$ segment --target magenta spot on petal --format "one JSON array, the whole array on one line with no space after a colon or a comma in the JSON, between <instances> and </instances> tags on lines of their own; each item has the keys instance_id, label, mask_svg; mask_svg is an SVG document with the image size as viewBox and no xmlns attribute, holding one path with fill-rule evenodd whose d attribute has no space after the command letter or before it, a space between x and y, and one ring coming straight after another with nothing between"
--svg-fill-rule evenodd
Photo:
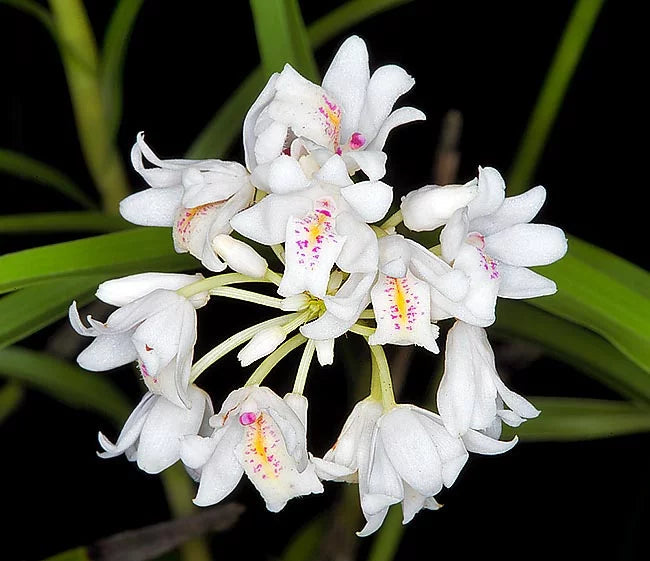
<instances>
[{"instance_id":1,"label":"magenta spot on petal","mask_svg":"<svg viewBox=\"0 0 650 561\"><path fill-rule=\"evenodd\" d=\"M256 413L251 412L248 412L241 414L239 418L240 423L245 426L249 425L256 421L257 417Z\"/></svg>"},{"instance_id":2,"label":"magenta spot on petal","mask_svg":"<svg viewBox=\"0 0 650 561\"><path fill-rule=\"evenodd\" d=\"M366 144L366 140L363 134L359 132L354 132L351 136L349 143L350 148L353 150L357 150Z\"/></svg>"},{"instance_id":3,"label":"magenta spot on petal","mask_svg":"<svg viewBox=\"0 0 650 561\"><path fill-rule=\"evenodd\" d=\"M337 155L341 155L342 153L342 149L339 147L337 147L335 152Z\"/></svg>"}]
</instances>

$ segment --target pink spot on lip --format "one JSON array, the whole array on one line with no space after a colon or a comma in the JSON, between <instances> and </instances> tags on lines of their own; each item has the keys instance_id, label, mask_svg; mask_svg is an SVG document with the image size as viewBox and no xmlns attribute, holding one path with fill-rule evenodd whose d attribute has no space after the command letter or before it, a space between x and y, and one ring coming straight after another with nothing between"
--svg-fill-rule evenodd
<instances>
[{"instance_id":1,"label":"pink spot on lip","mask_svg":"<svg viewBox=\"0 0 650 561\"><path fill-rule=\"evenodd\" d=\"M365 145L366 141L365 136L359 132L354 132L351 136L349 143L350 148L353 150L357 150Z\"/></svg>"},{"instance_id":2,"label":"pink spot on lip","mask_svg":"<svg viewBox=\"0 0 650 561\"><path fill-rule=\"evenodd\" d=\"M256 414L252 412L246 412L242 414L241 414L239 418L239 422L243 425L246 426L251 424L255 422L257 418Z\"/></svg>"}]
</instances>

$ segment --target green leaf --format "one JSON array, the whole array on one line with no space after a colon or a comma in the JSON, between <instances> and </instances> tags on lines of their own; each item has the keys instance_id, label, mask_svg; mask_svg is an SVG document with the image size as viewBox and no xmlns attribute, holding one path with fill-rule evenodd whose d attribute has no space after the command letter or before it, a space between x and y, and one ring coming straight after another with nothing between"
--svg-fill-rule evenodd
<instances>
[{"instance_id":1,"label":"green leaf","mask_svg":"<svg viewBox=\"0 0 650 561\"><path fill-rule=\"evenodd\" d=\"M101 79L103 104L109 137L113 140L117 134L121 122L123 99L123 67L132 30L144 0L120 0L112 15L104 39L101 60Z\"/></svg>"},{"instance_id":2,"label":"green leaf","mask_svg":"<svg viewBox=\"0 0 650 561\"><path fill-rule=\"evenodd\" d=\"M299 72L312 81L319 81L318 69L314 59L300 11L296 0L250 0L262 65L267 76L275 72L280 72L286 63L290 64Z\"/></svg>"},{"instance_id":3,"label":"green leaf","mask_svg":"<svg viewBox=\"0 0 650 561\"><path fill-rule=\"evenodd\" d=\"M308 31L309 38L313 47L316 48L336 36L343 31L350 28L368 18L382 12L411 2L413 0L352 0L333 10L309 26Z\"/></svg>"},{"instance_id":4,"label":"green leaf","mask_svg":"<svg viewBox=\"0 0 650 561\"><path fill-rule=\"evenodd\" d=\"M30 249L0 256L0 293L31 285L46 280L75 275L111 274L113 277L147 271L177 271L197 268L198 261L188 255L181 255L174 252L168 228L137 228L131 230Z\"/></svg>"},{"instance_id":5,"label":"green leaf","mask_svg":"<svg viewBox=\"0 0 650 561\"><path fill-rule=\"evenodd\" d=\"M60 553L43 560L44 561L92 561L88 549L85 547L78 547L73 549Z\"/></svg>"},{"instance_id":6,"label":"green leaf","mask_svg":"<svg viewBox=\"0 0 650 561\"><path fill-rule=\"evenodd\" d=\"M96 204L68 177L59 171L46 164L19 153L4 149L0 149L0 172L5 173L52 188L71 199L88 208L95 208Z\"/></svg>"},{"instance_id":7,"label":"green leaf","mask_svg":"<svg viewBox=\"0 0 650 561\"><path fill-rule=\"evenodd\" d=\"M188 150L185 156L192 159L205 158L224 157L232 143L241 133L242 122L246 113L265 84L266 75L262 67L257 67L240 85L209 122ZM369 17L413 0L352 0L313 23L306 31L312 48L317 48L340 33Z\"/></svg>"},{"instance_id":8,"label":"green leaf","mask_svg":"<svg viewBox=\"0 0 650 561\"><path fill-rule=\"evenodd\" d=\"M0 4L5 4L15 8L38 19L51 34L56 38L54 22L50 13L43 7L33 0L0 0Z\"/></svg>"},{"instance_id":9,"label":"green leaf","mask_svg":"<svg viewBox=\"0 0 650 561\"><path fill-rule=\"evenodd\" d=\"M112 142L111 132L106 120L99 74L99 62L96 43L86 11L81 0L49 0L56 28L60 53L66 75L81 147L90 173L102 197L104 210L117 214L119 202L128 195L127 181L121 158Z\"/></svg>"},{"instance_id":10,"label":"green leaf","mask_svg":"<svg viewBox=\"0 0 650 561\"><path fill-rule=\"evenodd\" d=\"M20 405L24 395L24 391L20 385L13 382L11 382L4 385L0 390L0 424L2 424L6 418L10 416Z\"/></svg>"},{"instance_id":11,"label":"green leaf","mask_svg":"<svg viewBox=\"0 0 650 561\"><path fill-rule=\"evenodd\" d=\"M318 516L302 527L290 540L284 551L280 557L281 561L310 561L316 558L318 553L323 535L327 527L327 520L325 516Z\"/></svg>"},{"instance_id":12,"label":"green leaf","mask_svg":"<svg viewBox=\"0 0 650 561\"><path fill-rule=\"evenodd\" d=\"M650 372L650 300L634 289L607 273L608 269L617 264L604 265L611 259L604 251L599 266L591 265L577 257L570 247L568 254L558 262L540 269L541 274L553 279L558 284L558 292L552 296L532 299L530 303L535 306L584 326L600 334L638 365L646 371Z\"/></svg>"},{"instance_id":13,"label":"green leaf","mask_svg":"<svg viewBox=\"0 0 650 561\"><path fill-rule=\"evenodd\" d=\"M575 441L609 437L650 431L650 409L623 402L587 399L532 397L531 402L542 411L539 417L528 421L515 429L508 428L504 433L506 438L515 432L523 441Z\"/></svg>"},{"instance_id":14,"label":"green leaf","mask_svg":"<svg viewBox=\"0 0 650 561\"><path fill-rule=\"evenodd\" d=\"M134 226L117 215L110 215L96 211L82 211L78 212L65 212L35 213L0 216L0 233L21 234L28 234L54 232L109 232L130 229Z\"/></svg>"},{"instance_id":15,"label":"green leaf","mask_svg":"<svg viewBox=\"0 0 650 561\"><path fill-rule=\"evenodd\" d=\"M8 347L0 351L0 374L35 388L51 396L72 408L89 410L99 413L120 424L133 408L121 392L117 390L104 373L89 373L72 364L44 353L17 347Z\"/></svg>"},{"instance_id":16,"label":"green leaf","mask_svg":"<svg viewBox=\"0 0 650 561\"><path fill-rule=\"evenodd\" d=\"M535 169L541 156L548 137L564 99L568 87L603 4L603 0L578 0L575 4L574 8L557 48L524 134L509 177L509 189L512 194L520 194L530 183Z\"/></svg>"},{"instance_id":17,"label":"green leaf","mask_svg":"<svg viewBox=\"0 0 650 561\"><path fill-rule=\"evenodd\" d=\"M104 275L57 280L40 284L17 291L0 298L0 317L4 318L0 325L0 348L8 346L38 331L65 316L72 301L76 300L80 306L91 301L99 283L106 279Z\"/></svg>"},{"instance_id":18,"label":"green leaf","mask_svg":"<svg viewBox=\"0 0 650 561\"><path fill-rule=\"evenodd\" d=\"M389 510L385 520L377 534L374 540L368 556L368 561L392 561L396 554L401 540L406 528L402 523L402 512L399 505L393 505Z\"/></svg>"},{"instance_id":19,"label":"green leaf","mask_svg":"<svg viewBox=\"0 0 650 561\"><path fill-rule=\"evenodd\" d=\"M502 337L506 336L537 343L543 346L546 353L593 377L625 397L650 403L650 375L626 357L602 337L575 324L533 307L526 303L503 299L499 301L497 309L497 320L490 332Z\"/></svg>"},{"instance_id":20,"label":"green leaf","mask_svg":"<svg viewBox=\"0 0 650 561\"><path fill-rule=\"evenodd\" d=\"M590 266L598 269L613 278L617 281L638 292L646 298L650 298L650 274L643 269L618 256L599 247L573 236L569 236L569 244L572 255L576 257Z\"/></svg>"},{"instance_id":21,"label":"green leaf","mask_svg":"<svg viewBox=\"0 0 650 561\"><path fill-rule=\"evenodd\" d=\"M186 157L191 159L212 158L219 158L224 157L235 139L241 134L243 120L246 113L258 95L265 85L265 75L262 68L258 67L245 79L225 103L221 107L192 144L186 153Z\"/></svg>"}]
</instances>

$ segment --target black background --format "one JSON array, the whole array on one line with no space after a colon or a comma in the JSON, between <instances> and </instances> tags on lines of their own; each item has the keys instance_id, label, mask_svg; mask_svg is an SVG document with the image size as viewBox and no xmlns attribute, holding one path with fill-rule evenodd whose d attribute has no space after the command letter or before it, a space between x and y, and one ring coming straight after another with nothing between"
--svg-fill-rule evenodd
<instances>
[{"instance_id":1,"label":"black background","mask_svg":"<svg viewBox=\"0 0 650 561\"><path fill-rule=\"evenodd\" d=\"M317 50L317 61L323 70L347 33L358 33L368 42L372 68L391 62L402 66L416 78L416 86L402 101L425 111L428 122L401 127L390 136L387 180L399 195L431 181L433 154L445 111L458 108L464 116L459 180L473 178L478 164L508 170L573 2L415 2L370 19ZM500 457L472 457L454 487L442 494L443 511L421 514L408 526L397 559L421 559L453 554L491 558L532 556L550 558L641 559L648 515L648 435L589 442L558 444L519 444L512 452ZM647 186L637 153L643 94L637 85L642 73L631 2L607 2L570 87L534 179L548 188L547 204L539 218L644 266ZM115 429L98 416L68 408L39 393L29 392L21 409L1 425L4 524L2 548L8 558L32 560L124 530L169 518L157 477L145 475L123 459L102 462L95 455L98 428L115 438ZM248 2L146 1L136 24L126 63L124 113L118 144L125 159L139 129L161 157L180 157L210 117L259 60ZM0 5L0 43L3 53L0 124L0 144L56 166L93 192L79 146L61 64L51 38L34 19ZM233 495L249 507L236 530L214 539L215 552L272 560L304 522L334 504L341 488L330 483L324 495L292 501L280 515L270 515L245 481ZM512 388L524 394L616 398L613 393L569 367L524 347L498 344L497 359ZM308 382L312 451L322 455L336 435L348 409L348 386L340 354L334 368L314 369ZM233 307L214 300L200 315L199 355L226 336L262 318L257 308L244 304ZM2 213L75 209L66 199L41 187L2 176ZM247 377L231 358L201 378L216 404ZM420 403L438 358L418 352L402 395L403 401ZM2 253L73 238L63 235L0 239ZM95 33L101 38L114 3L86 2ZM289 390L295 368L295 356L269 377L277 392ZM137 400L141 390L129 368L105 374ZM311 22L334 6L302 1L305 20ZM23 343L41 349L56 331L56 325ZM143 188L139 176L129 171L134 189ZM241 161L242 150L238 144L231 157ZM371 542L362 541L361 554Z\"/></svg>"}]
</instances>

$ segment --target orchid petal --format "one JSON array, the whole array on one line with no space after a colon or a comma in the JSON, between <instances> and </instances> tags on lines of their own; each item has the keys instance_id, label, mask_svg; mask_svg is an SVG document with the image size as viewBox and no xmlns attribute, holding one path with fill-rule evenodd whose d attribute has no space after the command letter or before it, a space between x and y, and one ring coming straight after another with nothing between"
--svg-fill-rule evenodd
<instances>
[{"instance_id":1,"label":"orchid petal","mask_svg":"<svg viewBox=\"0 0 650 561\"><path fill-rule=\"evenodd\" d=\"M505 198L501 206L489 215L473 219L470 226L473 231L477 231L486 236L493 234L516 224L528 223L535 217L545 202L546 196L546 190L541 186L537 186L519 195Z\"/></svg>"},{"instance_id":2,"label":"orchid petal","mask_svg":"<svg viewBox=\"0 0 650 561\"><path fill-rule=\"evenodd\" d=\"M371 223L379 221L385 216L389 209L393 198L393 192L392 187L380 181L363 181L358 183L342 188L340 193L343 197L365 222Z\"/></svg>"},{"instance_id":3,"label":"orchid petal","mask_svg":"<svg viewBox=\"0 0 650 561\"><path fill-rule=\"evenodd\" d=\"M567 253L567 241L564 233L560 228L543 224L517 224L506 229L491 235L485 238L485 249L488 254L498 260L510 265L524 267L550 264L560 259Z\"/></svg>"},{"instance_id":4,"label":"orchid petal","mask_svg":"<svg viewBox=\"0 0 650 561\"><path fill-rule=\"evenodd\" d=\"M368 61L368 54L365 42L357 36L352 36L345 40L334 57L322 81L322 87L340 101L343 110L341 118L341 138L347 140L357 127L365 99L367 85L370 77Z\"/></svg>"},{"instance_id":5,"label":"orchid petal","mask_svg":"<svg viewBox=\"0 0 650 561\"><path fill-rule=\"evenodd\" d=\"M291 216L304 216L314 208L309 198L297 195L284 195L270 194L251 207L235 215L230 221L231 226L242 235L254 241L267 245L285 242L288 222Z\"/></svg>"}]
</instances>

